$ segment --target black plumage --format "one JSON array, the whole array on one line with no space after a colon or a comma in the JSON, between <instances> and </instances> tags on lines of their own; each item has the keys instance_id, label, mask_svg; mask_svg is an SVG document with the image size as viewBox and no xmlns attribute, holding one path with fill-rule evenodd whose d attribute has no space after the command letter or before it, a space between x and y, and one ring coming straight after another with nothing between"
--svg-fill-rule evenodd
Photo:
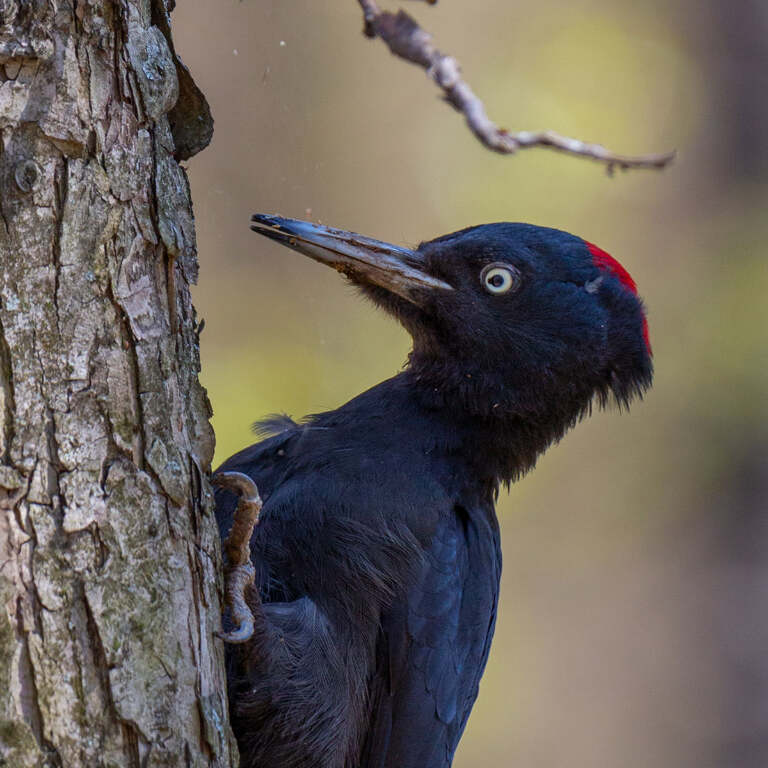
<instances>
[{"instance_id":1,"label":"black plumage","mask_svg":"<svg viewBox=\"0 0 768 768\"><path fill-rule=\"evenodd\" d=\"M400 320L414 340L406 369L337 409L296 423L283 416L262 423L267 438L230 458L219 470L240 471L254 479L266 503L250 545L260 599L252 598L257 630L250 642L227 649L231 712L244 766L422 768L449 766L478 690L494 630L501 564L500 541L494 506L500 483L509 483L532 467L540 454L597 403L627 403L650 385L652 370L644 310L628 273L604 252L567 232L521 224L493 224L463 230L409 250L313 224L268 216L254 216L254 230L344 272L371 299ZM232 493L217 491L217 515L223 537L228 533L236 500Z\"/></svg>"}]
</instances>

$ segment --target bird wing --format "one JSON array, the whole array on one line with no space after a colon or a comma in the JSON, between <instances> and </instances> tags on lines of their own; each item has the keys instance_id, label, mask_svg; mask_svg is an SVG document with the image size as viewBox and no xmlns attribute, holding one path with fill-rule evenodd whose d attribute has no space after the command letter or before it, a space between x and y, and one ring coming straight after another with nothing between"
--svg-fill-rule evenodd
<instances>
[{"instance_id":1,"label":"bird wing","mask_svg":"<svg viewBox=\"0 0 768 768\"><path fill-rule=\"evenodd\" d=\"M471 511L460 507L444 518L429 547L420 579L403 601L395 603L383 618L377 653L377 668L371 686L371 723L361 765L370 768L435 768L449 766L478 691L479 682L487 659L494 627L501 564L498 531L492 510L477 508Z\"/></svg>"}]
</instances>

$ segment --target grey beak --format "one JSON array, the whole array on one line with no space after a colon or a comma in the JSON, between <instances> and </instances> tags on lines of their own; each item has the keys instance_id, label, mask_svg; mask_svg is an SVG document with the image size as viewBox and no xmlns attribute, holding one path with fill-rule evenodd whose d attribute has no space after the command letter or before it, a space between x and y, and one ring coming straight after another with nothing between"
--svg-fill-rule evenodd
<instances>
[{"instance_id":1,"label":"grey beak","mask_svg":"<svg viewBox=\"0 0 768 768\"><path fill-rule=\"evenodd\" d=\"M251 230L280 243L361 282L382 287L413 303L420 303L419 298L425 291L452 290L452 286L426 273L423 255L415 251L362 236L358 234L298 220L263 214L254 214L251 219Z\"/></svg>"}]
</instances>

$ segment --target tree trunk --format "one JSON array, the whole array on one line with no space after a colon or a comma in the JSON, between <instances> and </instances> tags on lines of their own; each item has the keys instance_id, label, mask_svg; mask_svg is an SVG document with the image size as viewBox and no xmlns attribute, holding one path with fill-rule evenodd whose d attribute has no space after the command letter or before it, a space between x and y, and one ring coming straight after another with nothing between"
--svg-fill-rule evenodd
<instances>
[{"instance_id":1,"label":"tree trunk","mask_svg":"<svg viewBox=\"0 0 768 768\"><path fill-rule=\"evenodd\" d=\"M207 478L213 447L207 398L197 379L199 364L197 331L189 290L197 270L193 219L186 175L178 162L202 148L210 138L211 122L206 103L173 51L168 22L169 0L0 0L0 483L0 766L233 766L237 761L228 722L222 645L212 634L219 625L219 547Z\"/></svg>"}]
</instances>

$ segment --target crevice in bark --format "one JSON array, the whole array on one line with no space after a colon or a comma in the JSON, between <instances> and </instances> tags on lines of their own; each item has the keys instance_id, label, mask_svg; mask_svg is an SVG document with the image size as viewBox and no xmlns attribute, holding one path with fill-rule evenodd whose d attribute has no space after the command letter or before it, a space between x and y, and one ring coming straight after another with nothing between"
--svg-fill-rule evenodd
<instances>
[{"instance_id":1,"label":"crevice in bark","mask_svg":"<svg viewBox=\"0 0 768 768\"><path fill-rule=\"evenodd\" d=\"M176 271L176 260L174 256L168 255L166 262L166 293L168 305L169 321L171 334L176 338L178 331L178 319L176 303L177 299Z\"/></svg>"},{"instance_id":2,"label":"crevice in bark","mask_svg":"<svg viewBox=\"0 0 768 768\"><path fill-rule=\"evenodd\" d=\"M6 464L10 463L10 454L15 428L15 398L11 351L8 344L2 322L0 319L0 388L2 399L2 444L1 449L2 463Z\"/></svg>"},{"instance_id":3,"label":"crevice in bark","mask_svg":"<svg viewBox=\"0 0 768 768\"><path fill-rule=\"evenodd\" d=\"M61 242L64 223L64 210L67 201L69 177L69 167L66 155L62 157L61 162L56 164L54 181L56 218L56 225L53 229L53 236L52 251L54 275L54 286L52 298L55 309L57 333L60 333L60 319L59 296L61 272Z\"/></svg>"},{"instance_id":4,"label":"crevice in bark","mask_svg":"<svg viewBox=\"0 0 768 768\"><path fill-rule=\"evenodd\" d=\"M24 627L23 611L21 604L21 598L18 597L16 611L16 629L17 639L20 644L19 675L21 688L20 695L23 715L37 742L40 752L45 755L45 765L51 768L63 768L61 757L57 750L44 735L43 715L40 708L37 685L29 648L28 631Z\"/></svg>"},{"instance_id":5,"label":"crevice in bark","mask_svg":"<svg viewBox=\"0 0 768 768\"><path fill-rule=\"evenodd\" d=\"M127 746L130 757L130 764L129 768L143 768L139 746L139 735L134 725L121 720L121 729L123 738Z\"/></svg>"},{"instance_id":6,"label":"crevice in bark","mask_svg":"<svg viewBox=\"0 0 768 768\"><path fill-rule=\"evenodd\" d=\"M0 219L3 225L5 238L6 240L10 237L10 232L4 208L3 201L4 196L0 196ZM2 168L4 159L4 148L2 138L2 134L0 131L0 168Z\"/></svg>"},{"instance_id":7,"label":"crevice in bark","mask_svg":"<svg viewBox=\"0 0 768 768\"><path fill-rule=\"evenodd\" d=\"M86 620L87 634L93 660L93 665L99 678L100 685L110 717L119 728L128 747L131 761L130 768L141 768L139 744L141 737L135 725L120 718L114 701L109 673L111 666L108 659L94 614L88 600L84 585L80 582L77 596L84 608Z\"/></svg>"},{"instance_id":8,"label":"crevice in bark","mask_svg":"<svg viewBox=\"0 0 768 768\"><path fill-rule=\"evenodd\" d=\"M141 400L139 387L140 377L140 369L133 336L127 314L116 297L111 279L107 286L107 296L113 307L119 327L122 345L126 352L128 360L129 382L134 411L135 421L133 427L133 462L139 469L144 470L145 466L144 456L145 446L143 407Z\"/></svg>"},{"instance_id":9,"label":"crevice in bark","mask_svg":"<svg viewBox=\"0 0 768 768\"><path fill-rule=\"evenodd\" d=\"M97 558L95 562L95 566L98 571L102 570L106 562L109 555L109 549L106 545L100 533L98 525L92 524L89 528L97 554ZM92 616L89 605L89 612Z\"/></svg>"},{"instance_id":10,"label":"crevice in bark","mask_svg":"<svg viewBox=\"0 0 768 768\"><path fill-rule=\"evenodd\" d=\"M48 453L48 459L52 472L48 472L48 493L51 499L51 508L56 514L57 527L62 525L63 511L67 504L61 490L60 476L65 470L59 455L59 448L54 415L51 407L46 406L46 418L44 426Z\"/></svg>"}]
</instances>

